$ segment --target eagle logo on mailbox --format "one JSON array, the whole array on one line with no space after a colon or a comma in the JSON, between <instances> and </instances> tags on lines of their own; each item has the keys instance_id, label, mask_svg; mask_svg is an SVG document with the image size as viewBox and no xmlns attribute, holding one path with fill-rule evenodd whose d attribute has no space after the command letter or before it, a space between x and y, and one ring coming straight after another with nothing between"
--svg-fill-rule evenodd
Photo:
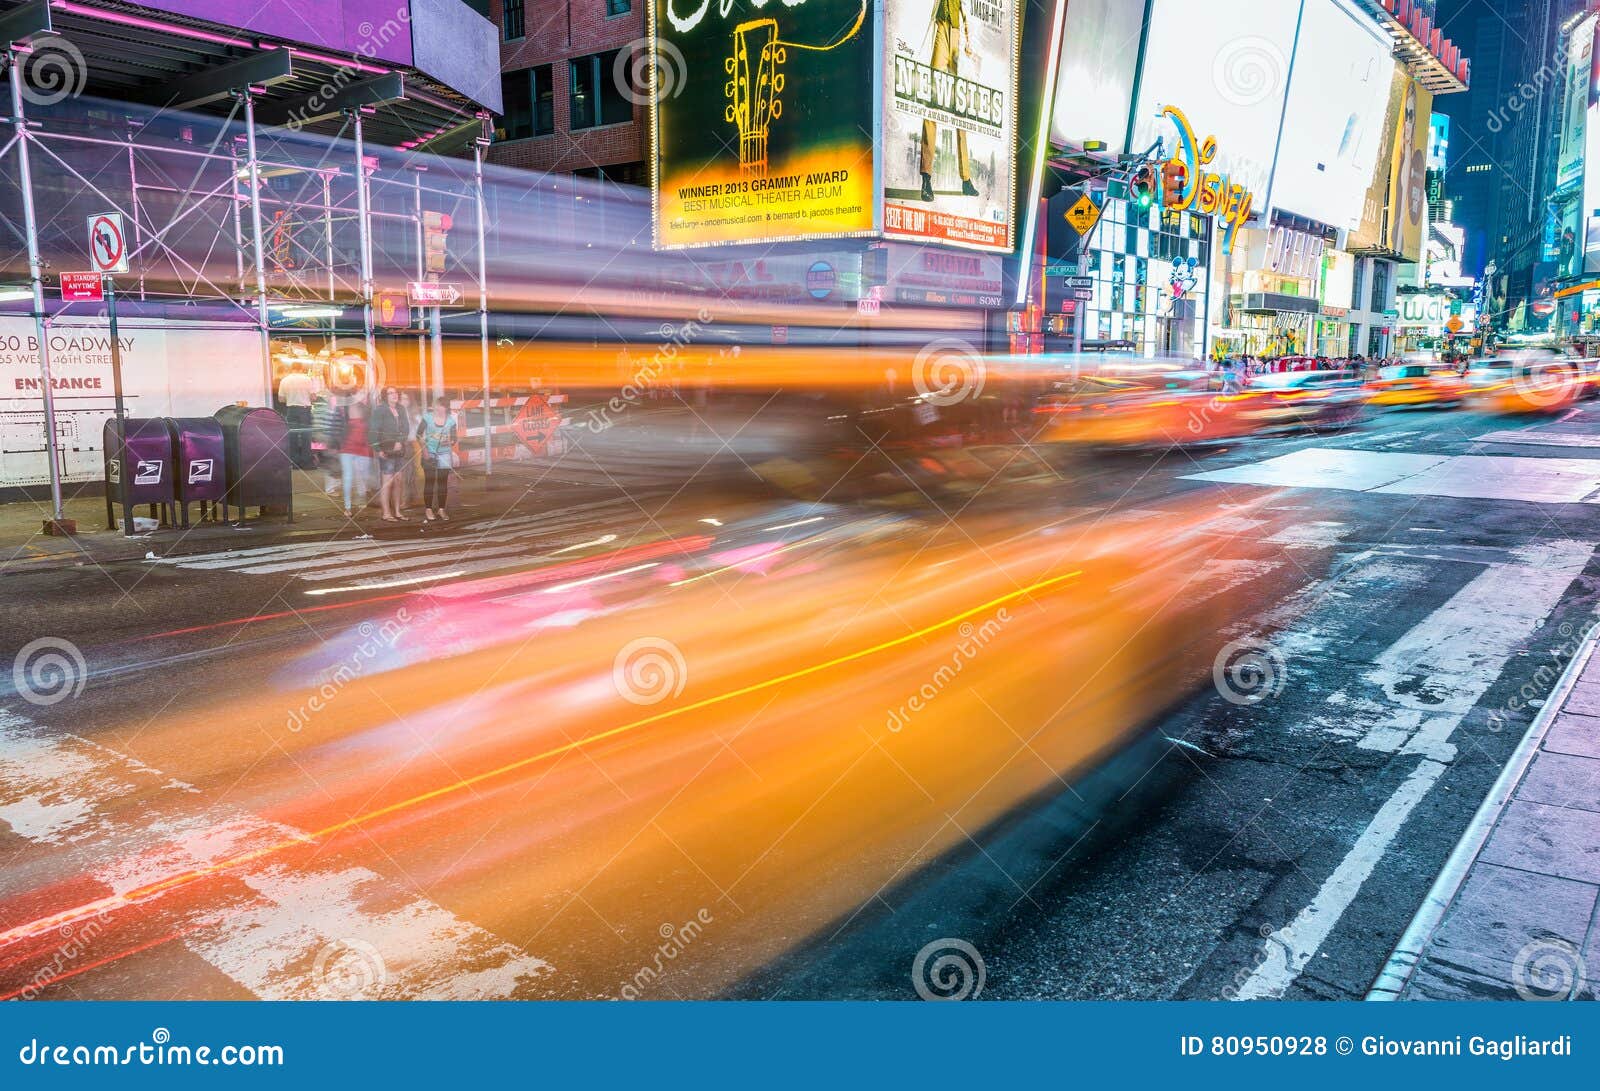
<instances>
[{"instance_id":1,"label":"eagle logo on mailbox","mask_svg":"<svg viewBox=\"0 0 1600 1091\"><path fill-rule=\"evenodd\" d=\"M162 477L162 463L158 460L141 460L137 461L134 485L155 485L160 484Z\"/></svg>"},{"instance_id":2,"label":"eagle logo on mailbox","mask_svg":"<svg viewBox=\"0 0 1600 1091\"><path fill-rule=\"evenodd\" d=\"M189 484L210 482L213 478L214 470L214 459L197 459L190 462L187 480Z\"/></svg>"}]
</instances>

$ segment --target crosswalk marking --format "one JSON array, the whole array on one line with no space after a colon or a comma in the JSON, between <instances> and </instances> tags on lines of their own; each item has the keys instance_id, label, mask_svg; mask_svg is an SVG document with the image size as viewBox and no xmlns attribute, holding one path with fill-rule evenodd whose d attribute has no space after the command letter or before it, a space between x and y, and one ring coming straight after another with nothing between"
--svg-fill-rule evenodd
<instances>
[{"instance_id":1,"label":"crosswalk marking","mask_svg":"<svg viewBox=\"0 0 1600 1091\"><path fill-rule=\"evenodd\" d=\"M1189 475L1185 479L1294 488L1315 488L1388 494L1441 496L1548 503L1600 503L1600 459L1465 455L1457 456L1389 453L1323 448L1310 448L1253 463Z\"/></svg>"},{"instance_id":2,"label":"crosswalk marking","mask_svg":"<svg viewBox=\"0 0 1600 1091\"><path fill-rule=\"evenodd\" d=\"M575 536L591 536L598 521L623 517L636 510L631 501L621 498L556 509L549 512L460 524L459 530L422 541L381 541L369 538L349 541L307 542L152 559L149 563L171 568L253 575L294 574L299 580L318 582L401 573L413 576L430 571L471 574L507 567L522 559L544 558Z\"/></svg>"},{"instance_id":3,"label":"crosswalk marking","mask_svg":"<svg viewBox=\"0 0 1600 1091\"><path fill-rule=\"evenodd\" d=\"M483 999L512 997L553 968L368 868L327 863L292 870L266 855L228 871L245 890L217 894L226 903L169 906L183 945L261 999ZM225 806L196 811L198 790L85 738L48 732L20 715L0 711L0 822L39 851L57 880L86 875L117 896L265 845L308 839L305 832ZM90 938L85 965L118 953L95 948ZM26 977L0 981L0 993L29 984ZM114 946L115 933L101 930L108 948Z\"/></svg>"}]
</instances>

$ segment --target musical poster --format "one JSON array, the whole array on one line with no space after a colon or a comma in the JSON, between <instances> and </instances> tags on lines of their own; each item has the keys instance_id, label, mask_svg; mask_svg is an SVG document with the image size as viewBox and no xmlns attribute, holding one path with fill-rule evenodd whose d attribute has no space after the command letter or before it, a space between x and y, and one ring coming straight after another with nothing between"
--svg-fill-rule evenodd
<instances>
[{"instance_id":1,"label":"musical poster","mask_svg":"<svg viewBox=\"0 0 1600 1091\"><path fill-rule=\"evenodd\" d=\"M884 29L883 226L885 235L993 251L1012 249L1016 171L1018 0L884 0Z\"/></svg>"}]
</instances>

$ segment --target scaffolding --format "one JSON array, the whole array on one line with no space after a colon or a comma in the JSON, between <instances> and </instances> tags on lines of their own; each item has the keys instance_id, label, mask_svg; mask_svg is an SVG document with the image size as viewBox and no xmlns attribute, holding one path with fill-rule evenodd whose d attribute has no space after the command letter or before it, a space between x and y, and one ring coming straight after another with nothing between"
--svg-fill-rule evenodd
<instances>
[{"instance_id":1,"label":"scaffolding","mask_svg":"<svg viewBox=\"0 0 1600 1091\"><path fill-rule=\"evenodd\" d=\"M179 109L66 95L30 80L29 58L54 39L48 4L33 3L0 17L0 40L10 105L0 157L0 276L24 280L28 309L0 311L33 320L42 408L39 430L55 517L62 517L62 431L52 376L52 330L104 328L105 309L48 297L62 271L91 270L87 222L104 213L122 218L128 269L105 280L124 316L200 329L252 330L258 342L261 391L273 390L275 345L312 339L361 361L364 384L415 387L424 397L442 395L441 339L474 335L481 344L483 403L490 400L488 296L483 158L490 134L488 114L476 112L394 147L371 144L366 135L373 118L407 95L399 74L326 80L309 101L273 93L301 61L287 49L262 52L216 66L193 80ZM391 356L408 340L416 344L416 371ZM470 158L435 154L443 146L470 147ZM492 472L492 445L485 445L485 472ZM439 302L413 308L419 295Z\"/></svg>"}]
</instances>

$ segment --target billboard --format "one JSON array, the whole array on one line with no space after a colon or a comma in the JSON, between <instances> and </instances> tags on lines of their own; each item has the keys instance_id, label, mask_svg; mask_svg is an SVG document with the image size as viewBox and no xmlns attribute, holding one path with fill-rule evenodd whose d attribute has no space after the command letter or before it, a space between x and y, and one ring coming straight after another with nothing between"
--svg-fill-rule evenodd
<instances>
[{"instance_id":1,"label":"billboard","mask_svg":"<svg viewBox=\"0 0 1600 1091\"><path fill-rule=\"evenodd\" d=\"M1339 229L1353 229L1360 223L1364 195L1375 162L1391 147L1384 120L1393 69L1393 41L1368 14L1353 15L1333 0L1306 0L1279 152L1269 200L1270 205Z\"/></svg>"},{"instance_id":2,"label":"billboard","mask_svg":"<svg viewBox=\"0 0 1600 1091\"><path fill-rule=\"evenodd\" d=\"M1049 138L1050 143L1059 147L1080 146L1091 140L1103 141L1109 154L1120 155L1127 151L1127 135L1143 25L1143 4L1117 0L1074 0L1067 8Z\"/></svg>"},{"instance_id":3,"label":"billboard","mask_svg":"<svg viewBox=\"0 0 1600 1091\"><path fill-rule=\"evenodd\" d=\"M884 0L883 125L883 229L884 235L991 251L1009 251L1013 246L1020 0Z\"/></svg>"},{"instance_id":4,"label":"billboard","mask_svg":"<svg viewBox=\"0 0 1600 1091\"><path fill-rule=\"evenodd\" d=\"M1257 194L1267 194L1281 125L1301 5L1297 3L1264 3L1260 0L1210 0L1201 6L1190 0L1153 0L1137 101L1132 151L1139 152L1165 137L1171 150L1170 124L1163 116L1164 106L1181 108L1198 132L1215 135L1218 151L1210 169Z\"/></svg>"},{"instance_id":5,"label":"billboard","mask_svg":"<svg viewBox=\"0 0 1600 1091\"><path fill-rule=\"evenodd\" d=\"M1383 229L1393 166L1392 143L1385 143L1383 150L1388 154L1380 154L1375 161L1363 202L1363 210L1358 226L1350 234L1347 245L1349 250L1370 250L1386 246ZM1397 133L1409 79L1406 69L1398 63L1392 63L1389 70L1389 97L1381 131L1386 134Z\"/></svg>"},{"instance_id":6,"label":"billboard","mask_svg":"<svg viewBox=\"0 0 1600 1091\"><path fill-rule=\"evenodd\" d=\"M1585 126L1591 91L1590 79L1596 34L1597 18L1592 14L1585 17L1573 31L1569 40L1568 56L1557 173L1557 188L1563 188L1580 180L1584 172L1584 158L1586 149Z\"/></svg>"},{"instance_id":7,"label":"billboard","mask_svg":"<svg viewBox=\"0 0 1600 1091\"><path fill-rule=\"evenodd\" d=\"M1414 80L1406 79L1393 145L1388 209L1389 213L1387 248L1402 255L1404 260L1415 262L1420 259L1423 229L1427 212L1426 187L1426 158L1432 95Z\"/></svg>"},{"instance_id":8,"label":"billboard","mask_svg":"<svg viewBox=\"0 0 1600 1091\"><path fill-rule=\"evenodd\" d=\"M759 0L652 0L650 15L654 75L652 124L655 242L664 248L772 241L870 233L875 227L873 88L873 30L867 0L805 0L796 4L772 5Z\"/></svg>"}]
</instances>

